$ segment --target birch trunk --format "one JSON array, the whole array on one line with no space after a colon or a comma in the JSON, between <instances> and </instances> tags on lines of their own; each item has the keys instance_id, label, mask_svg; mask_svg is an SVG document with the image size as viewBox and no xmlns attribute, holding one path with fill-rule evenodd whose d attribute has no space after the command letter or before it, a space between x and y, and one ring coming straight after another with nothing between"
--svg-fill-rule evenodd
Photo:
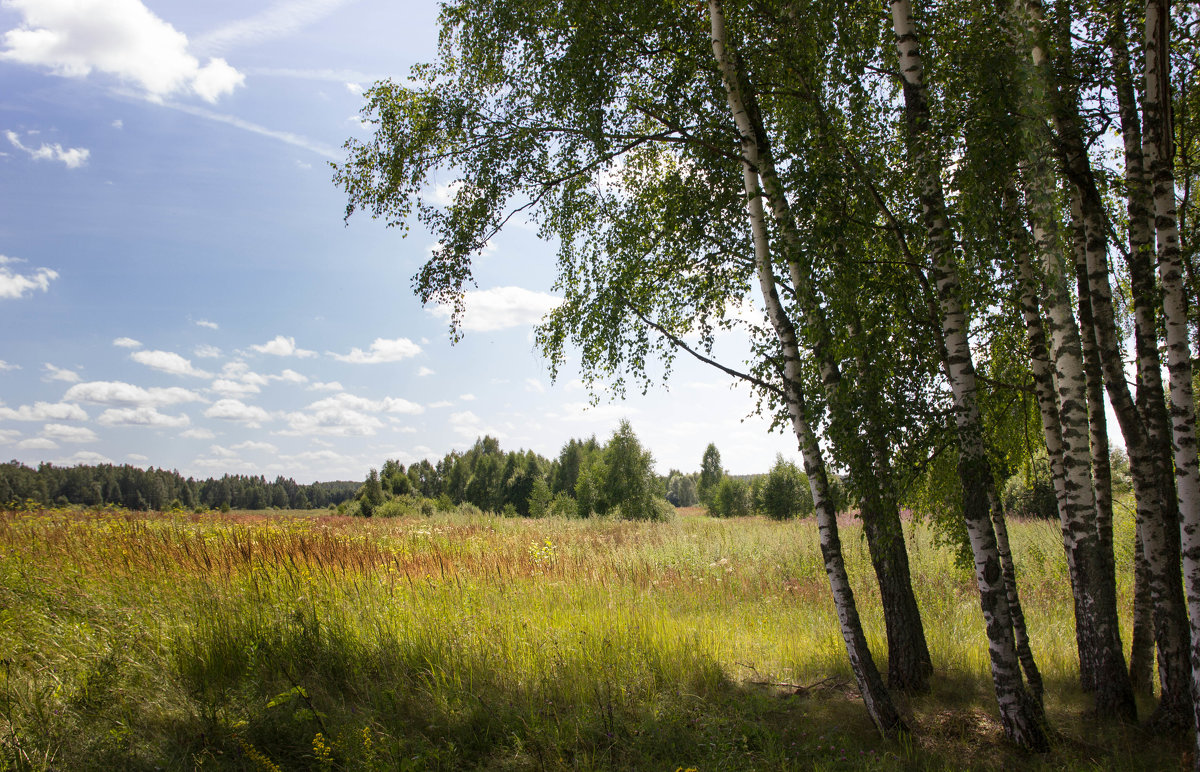
<instances>
[{"instance_id":1,"label":"birch trunk","mask_svg":"<svg viewBox=\"0 0 1200 772\"><path fill-rule=\"evenodd\" d=\"M740 108L733 112L740 132L753 140L753 166L760 180L768 212L784 237L784 255L815 360L816 359L832 416L831 433L833 441L847 450L851 474L864 489L860 510L872 563L880 589L888 644L889 686L906 691L925 691L933 668L914 590L897 504L887 496L884 472L873 457L861 427L848 426L849 400L838 364L833 355L832 337L818 298L811 259L800 244L797 226L783 185L775 169L770 139L765 131L757 98L742 62L728 40L722 40L724 60L719 59L728 90L735 95Z\"/></svg>"},{"instance_id":2,"label":"birch trunk","mask_svg":"<svg viewBox=\"0 0 1200 772\"><path fill-rule=\"evenodd\" d=\"M1172 466L1169 425L1157 340L1157 317L1158 293L1154 275L1154 224L1152 195L1145 172L1141 129L1131 71L1128 40L1123 14L1113 13L1111 46L1113 50L1114 74L1124 148L1127 200L1129 261L1137 368L1137 405L1145 430L1146 450L1136 452L1137 468L1132 470L1137 506L1137 547L1135 557L1134 639L1130 661L1131 677L1150 683L1142 668L1149 667L1154 656L1142 652L1138 645L1149 636L1138 634L1148 615L1143 611L1151 600L1160 687L1159 706L1151 722L1165 730L1184 729L1192 724L1192 696L1189 658L1190 638L1182 583L1178 508Z\"/></svg>"},{"instance_id":3,"label":"birch trunk","mask_svg":"<svg viewBox=\"0 0 1200 772\"><path fill-rule=\"evenodd\" d=\"M1200 687L1200 467L1198 463L1190 345L1187 318L1187 302L1178 238L1173 167L1173 130L1171 122L1169 75L1169 12L1166 0L1147 0L1145 20L1145 83L1143 148L1147 170L1152 179L1159 276L1163 294L1163 312L1170 391L1172 442L1182 536L1183 567L1191 629L1191 659L1193 674L1193 696ZM1195 726L1200 726L1200 700L1193 700ZM1200 769L1200 735L1198 731L1196 763Z\"/></svg>"},{"instance_id":4,"label":"birch trunk","mask_svg":"<svg viewBox=\"0 0 1200 772\"><path fill-rule=\"evenodd\" d=\"M882 680L866 641L842 555L834 505L829 492L825 466L818 442L809 424L801 388L800 353L796 331L779 298L773 273L766 218L758 172L758 149L752 132L745 129L749 120L727 44L723 10L719 0L708 0L713 51L722 72L729 104L739 128L743 166L743 178L754 244L756 270L765 307L783 352L785 403L796 435L813 496L823 558L851 667L869 715L881 733L889 737L907 730Z\"/></svg>"},{"instance_id":5,"label":"birch trunk","mask_svg":"<svg viewBox=\"0 0 1200 772\"><path fill-rule=\"evenodd\" d=\"M980 417L975 397L976 383L953 246L941 182L941 166L929 145L929 112L921 58L909 0L892 0L891 9L897 50L903 81L909 152L918 171L924 223L932 259L931 275L937 291L960 449L959 472L963 487L963 511L975 562L977 580L988 637L992 674L1004 731L1014 743L1041 751L1048 747L1041 709L1023 686L1008 600L1009 588L1002 567L990 510L995 499L992 473L984 451Z\"/></svg>"},{"instance_id":6,"label":"birch trunk","mask_svg":"<svg viewBox=\"0 0 1200 772\"><path fill-rule=\"evenodd\" d=\"M1049 321L1059 400L1068 508L1060 514L1076 604L1080 649L1081 678L1085 687L1094 686L1095 707L1099 716L1133 721L1136 717L1136 708L1119 632L1115 586L1106 567L1112 560L1104 558L1092 476L1086 376L1084 370L1079 328L1072 312L1068 277L1074 273L1066 267L1060 245L1052 146L1042 116L1052 119L1059 127L1058 155L1076 165L1068 170L1073 201L1079 201L1086 235L1086 254L1091 305L1096 323L1086 332L1098 341L1110 392L1117 410L1124 377L1114 330L1103 228L1097 227L1096 218L1102 215L1091 204L1080 163L1086 164L1086 152L1081 157L1071 149L1077 115L1070 112L1049 73L1049 62L1042 44L1042 10L1038 0L1026 0L1017 6L1024 25L1018 32L1028 34L1032 68L1024 96L1026 118L1025 179L1027 201L1046 287L1043 299ZM1125 386L1123 395L1130 409L1133 405Z\"/></svg>"}]
</instances>

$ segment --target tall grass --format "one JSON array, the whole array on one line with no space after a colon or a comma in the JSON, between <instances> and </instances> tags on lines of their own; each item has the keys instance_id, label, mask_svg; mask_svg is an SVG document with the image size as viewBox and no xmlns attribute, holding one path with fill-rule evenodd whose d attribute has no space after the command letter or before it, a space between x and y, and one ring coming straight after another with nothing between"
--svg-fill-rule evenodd
<instances>
[{"instance_id":1,"label":"tall grass","mask_svg":"<svg viewBox=\"0 0 1200 772\"><path fill-rule=\"evenodd\" d=\"M549 519L520 521L467 513L370 521L326 516L148 515L117 512L48 511L0 514L0 769L224 768L237 769L666 769L951 768L1020 765L1137 768L1147 762L1179 764L1180 745L1139 740L1137 728L1095 730L1075 686L1074 630L1057 527L1047 523L1014 524L1012 534L1035 651L1050 686L1049 714L1063 735L1050 757L1027 759L1003 744L993 713L985 638L971 577L920 523L907 524L914 578L938 675L933 693L904 703L917 733L903 743L885 744L872 731L853 691L812 523L685 517L665 523ZM846 523L845 552L870 641L885 665L883 623L866 548L856 525ZM1129 604L1128 553L1120 553L1122 603Z\"/></svg>"}]
</instances>

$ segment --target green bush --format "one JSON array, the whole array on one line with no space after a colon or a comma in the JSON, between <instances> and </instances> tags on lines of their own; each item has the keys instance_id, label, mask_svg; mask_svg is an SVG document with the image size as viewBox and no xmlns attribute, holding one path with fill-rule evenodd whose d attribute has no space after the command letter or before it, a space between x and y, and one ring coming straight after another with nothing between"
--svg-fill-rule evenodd
<instances>
[{"instance_id":1,"label":"green bush","mask_svg":"<svg viewBox=\"0 0 1200 772\"><path fill-rule=\"evenodd\" d=\"M1003 487L1002 502L1005 512L1010 515L1051 519L1058 519L1057 502L1048 460L1045 455L1037 455L1022 464L1018 472L1009 478Z\"/></svg>"},{"instance_id":2,"label":"green bush","mask_svg":"<svg viewBox=\"0 0 1200 772\"><path fill-rule=\"evenodd\" d=\"M753 506L753 499L750 487L746 482L732 477L723 477L715 487L709 509L711 515L719 517L739 517L751 515Z\"/></svg>"},{"instance_id":3,"label":"green bush","mask_svg":"<svg viewBox=\"0 0 1200 772\"><path fill-rule=\"evenodd\" d=\"M785 460L781 455L777 455L776 462L763 482L757 496L758 510L772 519L783 520L812 514L815 509L807 477L792 463Z\"/></svg>"}]
</instances>

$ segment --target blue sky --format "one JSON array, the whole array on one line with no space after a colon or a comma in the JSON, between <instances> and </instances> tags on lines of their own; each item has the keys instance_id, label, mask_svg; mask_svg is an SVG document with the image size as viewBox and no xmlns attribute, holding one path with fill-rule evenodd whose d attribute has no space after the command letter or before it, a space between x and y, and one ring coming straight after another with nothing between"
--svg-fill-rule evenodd
<instances>
[{"instance_id":1,"label":"blue sky","mask_svg":"<svg viewBox=\"0 0 1200 772\"><path fill-rule=\"evenodd\" d=\"M403 77L413 64L434 57L436 4L341 0L161 2L150 0L1 0L0 5L0 328L0 456L30 463L126 463L161 466L198 476L238 473L284 474L300 480L357 479L389 457L407 463L469 446L480 433L493 433L506 448L526 447L551 456L572 436L607 436L624 416L653 453L659 468L697 469L706 443L714 441L734 473L766 471L778 451L792 458L796 442L753 417L750 392L702 365L681 361L667 388L588 408L588 395L570 366L554 385L533 346L532 326L553 303L553 245L540 243L529 229L513 228L499 237L477 267L478 290L468 298L465 339L451 346L443 309L421 307L409 284L433 240L416 226L406 239L362 217L343 224L344 199L329 179L343 141L363 131L356 118L363 88L381 77ZM737 341L719 340L718 353L737 362Z\"/></svg>"}]
</instances>

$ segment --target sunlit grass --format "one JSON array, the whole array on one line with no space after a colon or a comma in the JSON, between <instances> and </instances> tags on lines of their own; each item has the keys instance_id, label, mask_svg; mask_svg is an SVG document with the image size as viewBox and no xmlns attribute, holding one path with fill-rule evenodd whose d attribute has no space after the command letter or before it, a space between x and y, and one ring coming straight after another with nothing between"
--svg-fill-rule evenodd
<instances>
[{"instance_id":1,"label":"sunlit grass","mask_svg":"<svg viewBox=\"0 0 1200 772\"><path fill-rule=\"evenodd\" d=\"M1074 628L1056 524L1016 523L1011 528L1035 652L1049 684L1048 709L1063 737L1050 757L1030 760L1003 744L995 718L980 613L970 575L922 524L906 524L918 592L937 674L933 694L903 702L917 734L902 743L885 743L874 734L853 691L812 523L684 516L668 523L508 519L466 514L383 520L306 516L139 514L120 512L38 511L0 514L0 768L253 768L310 769L612 768L625 769L960 768L966 766L1141 767L1148 761L1179 764L1177 745L1131 739L1139 730L1090 727L1075 685ZM859 528L847 521L844 548L870 640L883 665L883 620ZM1131 588L1124 561L1119 592L1127 609Z\"/></svg>"}]
</instances>

